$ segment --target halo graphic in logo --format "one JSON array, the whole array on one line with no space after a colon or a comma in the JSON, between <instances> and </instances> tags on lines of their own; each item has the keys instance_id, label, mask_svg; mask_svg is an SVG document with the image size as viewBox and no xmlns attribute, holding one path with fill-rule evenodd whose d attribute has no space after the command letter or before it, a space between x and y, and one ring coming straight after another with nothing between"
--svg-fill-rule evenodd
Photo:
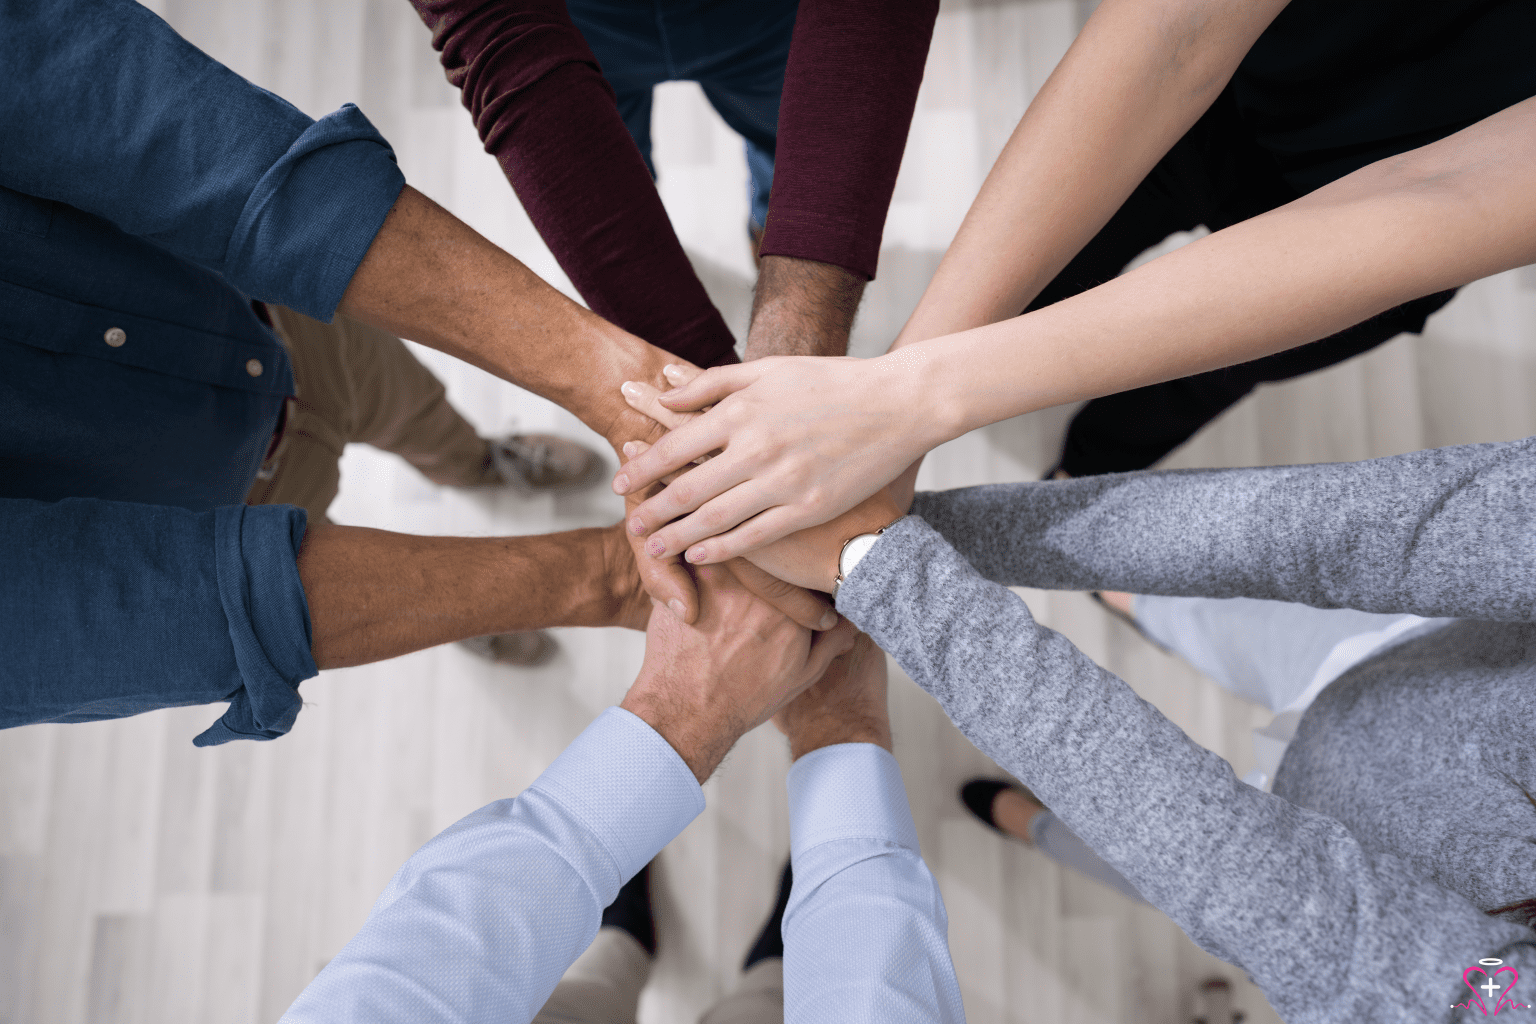
<instances>
[{"instance_id":1,"label":"halo graphic in logo","mask_svg":"<svg viewBox=\"0 0 1536 1024\"><path fill-rule=\"evenodd\" d=\"M1480 1010L1485 1016L1496 1015L1502 1010L1531 1008L1531 1004L1516 1002L1510 996L1519 979L1518 971L1512 966L1504 965L1502 960L1495 958L1486 958L1463 971L1463 980L1472 993L1467 1002L1453 1004L1452 1008L1470 1009L1474 1007ZM1483 975L1483 983L1475 984L1472 975ZM1493 1008L1489 1009L1487 1003L1493 1003Z\"/></svg>"}]
</instances>

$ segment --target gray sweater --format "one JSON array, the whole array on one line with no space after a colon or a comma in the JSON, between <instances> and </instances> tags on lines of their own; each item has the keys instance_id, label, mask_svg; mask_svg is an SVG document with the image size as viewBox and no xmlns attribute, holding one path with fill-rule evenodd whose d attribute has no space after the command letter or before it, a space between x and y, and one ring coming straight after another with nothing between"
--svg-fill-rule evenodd
<instances>
[{"instance_id":1,"label":"gray sweater","mask_svg":"<svg viewBox=\"0 0 1536 1024\"><path fill-rule=\"evenodd\" d=\"M1063 482L991 486L924 494L860 563L839 591L837 607L895 657L973 743L1031 787L1058 816L1206 950L1247 970L1288 1022L1480 1020L1462 971L1492 956L1520 970L1514 1001L1536 1003L1536 932L1485 912L1536 894L1536 771L1525 736L1536 715L1536 439L1415 453L1361 464L1128 474ZM1335 681L1307 711L1269 795L1239 782L1225 761L1200 746L1061 636L1037 624L1007 585L1172 595L1241 596L1469 619L1370 658Z\"/></svg>"}]
</instances>

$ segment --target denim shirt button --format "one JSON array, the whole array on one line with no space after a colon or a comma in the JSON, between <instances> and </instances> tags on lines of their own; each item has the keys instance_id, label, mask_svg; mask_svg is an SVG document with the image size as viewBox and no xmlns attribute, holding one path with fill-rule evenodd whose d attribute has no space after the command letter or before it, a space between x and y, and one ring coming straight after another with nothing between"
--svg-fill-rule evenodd
<instances>
[{"instance_id":1,"label":"denim shirt button","mask_svg":"<svg viewBox=\"0 0 1536 1024\"><path fill-rule=\"evenodd\" d=\"M261 376L264 370L263 365L259 360L252 358L245 365L246 372L253 378L257 378Z\"/></svg>"},{"instance_id":2,"label":"denim shirt button","mask_svg":"<svg viewBox=\"0 0 1536 1024\"><path fill-rule=\"evenodd\" d=\"M103 339L107 345L114 348L118 348L124 345L126 341L126 332L122 329L118 327L111 327L104 334Z\"/></svg>"}]
</instances>

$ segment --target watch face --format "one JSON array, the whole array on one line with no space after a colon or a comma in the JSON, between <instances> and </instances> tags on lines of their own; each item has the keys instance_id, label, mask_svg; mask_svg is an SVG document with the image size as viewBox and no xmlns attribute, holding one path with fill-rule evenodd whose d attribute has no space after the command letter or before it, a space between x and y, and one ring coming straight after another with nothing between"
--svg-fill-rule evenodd
<instances>
[{"instance_id":1,"label":"watch face","mask_svg":"<svg viewBox=\"0 0 1536 1024\"><path fill-rule=\"evenodd\" d=\"M879 535L871 533L858 536L849 541L844 548L839 563L839 572L846 579L856 565L872 548L879 539Z\"/></svg>"}]
</instances>

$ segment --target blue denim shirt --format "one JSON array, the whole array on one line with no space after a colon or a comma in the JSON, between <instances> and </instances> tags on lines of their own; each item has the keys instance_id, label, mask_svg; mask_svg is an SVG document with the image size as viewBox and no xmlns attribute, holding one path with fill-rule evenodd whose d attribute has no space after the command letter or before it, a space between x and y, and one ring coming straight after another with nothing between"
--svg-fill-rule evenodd
<instances>
[{"instance_id":1,"label":"blue denim shirt","mask_svg":"<svg viewBox=\"0 0 1536 1024\"><path fill-rule=\"evenodd\" d=\"M274 737L289 730L300 705L296 685L317 672L309 652L309 618L295 564L305 513L290 507L244 508L242 504L294 380L282 345L250 309L252 296L328 320L404 183L389 146L351 104L318 122L212 60L133 0L0 0L0 231L0 638L0 726L113 717L169 706L228 700L230 711L195 743Z\"/></svg>"}]
</instances>

